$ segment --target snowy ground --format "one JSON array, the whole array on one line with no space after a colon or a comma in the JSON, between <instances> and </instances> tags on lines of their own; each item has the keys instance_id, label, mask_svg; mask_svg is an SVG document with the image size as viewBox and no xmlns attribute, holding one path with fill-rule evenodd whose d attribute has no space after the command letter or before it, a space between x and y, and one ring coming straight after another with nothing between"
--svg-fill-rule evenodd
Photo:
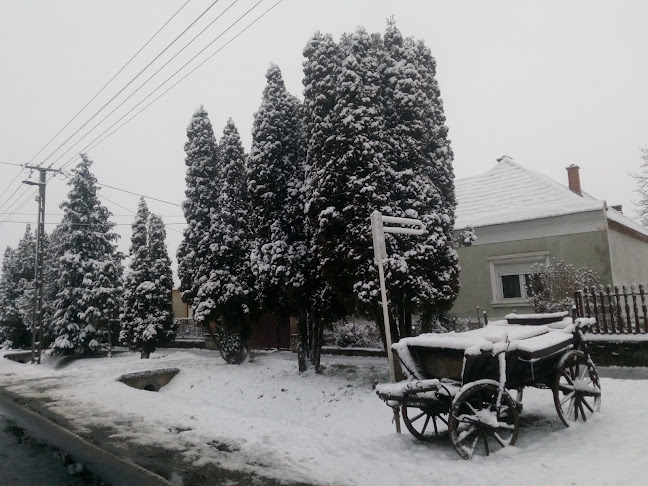
<instances>
[{"instance_id":1,"label":"snowy ground","mask_svg":"<svg viewBox=\"0 0 648 486\"><path fill-rule=\"evenodd\" d=\"M287 352L261 353L254 362L238 366L227 366L216 353L204 350L159 350L148 360L140 360L137 354L125 353L109 358L79 360L64 364L60 358L46 358L40 367L0 359L0 387L15 394L39 399L50 411L68 419L76 430L86 434L108 425L112 428L112 439L133 447L150 444L172 449L177 460L186 460L198 466L210 463L284 480L327 485L490 485L497 484L544 485L645 485L644 463L648 446L648 372L644 369L602 369L603 410L591 422L564 428L556 415L551 394L548 390L525 390L521 432L516 445L489 457L463 461L446 440L431 444L419 442L406 432L398 436L391 421L391 411L372 391L374 380L383 381L388 377L386 359L323 356L326 371L322 376L298 374L294 355ZM135 390L115 380L124 373L173 367L182 371L158 393ZM632 376L645 379L625 379Z\"/></svg>"}]
</instances>

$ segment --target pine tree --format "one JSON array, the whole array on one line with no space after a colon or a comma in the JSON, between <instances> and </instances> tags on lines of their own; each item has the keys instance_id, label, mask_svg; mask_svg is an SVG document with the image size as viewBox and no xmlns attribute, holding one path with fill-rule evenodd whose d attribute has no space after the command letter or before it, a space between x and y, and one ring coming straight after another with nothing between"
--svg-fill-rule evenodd
<instances>
[{"instance_id":1,"label":"pine tree","mask_svg":"<svg viewBox=\"0 0 648 486\"><path fill-rule=\"evenodd\" d=\"M165 344L173 340L174 332L173 328L172 297L173 281L170 259L165 246L166 232L160 216L150 214L144 198L141 198L132 228L129 271L125 278L124 289L124 308L121 321L120 341L131 349L141 351L141 358L149 358L159 344Z\"/></svg>"},{"instance_id":2,"label":"pine tree","mask_svg":"<svg viewBox=\"0 0 648 486\"><path fill-rule=\"evenodd\" d=\"M83 153L82 159L73 172L73 176L69 183L71 187L67 200L61 204L64 214L59 230L58 241L56 249L58 270L57 295L52 305L54 310L50 325L54 341L52 347L54 352L69 354L80 351L86 356L97 352L103 344L110 339L113 326L118 320L122 302L122 256L117 250L116 242L119 236L112 231L114 224L109 221L110 213L101 203L97 195L96 179L90 171L92 161Z\"/></svg>"},{"instance_id":3,"label":"pine tree","mask_svg":"<svg viewBox=\"0 0 648 486\"><path fill-rule=\"evenodd\" d=\"M33 305L34 264L36 245L35 237L28 224L25 233L14 250L7 246L4 255L2 265L2 274L0 278L0 347L15 348L23 348L31 346L31 329Z\"/></svg>"},{"instance_id":4,"label":"pine tree","mask_svg":"<svg viewBox=\"0 0 648 486\"><path fill-rule=\"evenodd\" d=\"M187 167L185 199L183 209L188 225L184 232L184 238L178 250L178 271L181 282L182 300L192 305L196 322L201 323L211 331L224 359L229 363L236 364L242 362L247 353L249 334L249 328L241 322L233 323L223 321L223 306L219 307L220 285L216 274L218 270L218 246L214 242L220 238L218 221L220 217L219 199L223 190L222 169L223 160L220 148L216 144L213 130L206 111L201 106L195 113L187 130L188 140L185 145L185 163Z\"/></svg>"},{"instance_id":5,"label":"pine tree","mask_svg":"<svg viewBox=\"0 0 648 486\"><path fill-rule=\"evenodd\" d=\"M404 39L393 21L389 21L384 39L385 57L382 66L382 76L385 89L386 131L392 149L391 156L395 178L391 199L395 215L420 219L425 223L428 232L420 238L407 235L389 235L390 251L386 266L391 302L396 312L401 335L409 335L412 312L422 312L427 315L442 313L449 309L458 291L458 264L452 233L456 205L453 185L452 158L438 85L435 78L435 60L423 43L410 38Z\"/></svg>"},{"instance_id":6,"label":"pine tree","mask_svg":"<svg viewBox=\"0 0 648 486\"><path fill-rule=\"evenodd\" d=\"M335 156L337 120L335 111L337 78L340 68L342 54L340 48L331 35L316 32L304 48L303 54L306 59L303 63L304 79L304 115L307 137L307 146L304 189L305 211L309 212L310 205L320 202L319 186L322 181L317 179L318 175L323 175L327 167L333 166L332 158ZM318 248L314 238L319 228L319 221L316 217L306 218L306 242L307 248L306 271L307 319L301 318L298 324L300 338L299 355L300 371L305 370L309 361L319 373L319 361L324 327L345 315L344 309L321 272Z\"/></svg>"},{"instance_id":7,"label":"pine tree","mask_svg":"<svg viewBox=\"0 0 648 486\"><path fill-rule=\"evenodd\" d=\"M247 342L251 334L251 318L254 307L253 277L250 262L251 240L251 230L249 226L250 213L245 164L245 154L238 131L233 121L229 118L219 145L221 164L219 175L221 182L221 188L217 198L217 207L211 214L210 238L212 255L210 260L212 268L208 279L201 289L200 295L207 297L194 312L204 312L219 319L219 324L215 330L221 352L226 360L231 363L239 363L244 360L248 350Z\"/></svg>"},{"instance_id":8,"label":"pine tree","mask_svg":"<svg viewBox=\"0 0 648 486\"><path fill-rule=\"evenodd\" d=\"M328 119L331 125L324 125L324 129L336 131L326 139L335 142L327 145L322 157L313 156L309 177L309 195L306 207L310 225L313 230L313 251L325 278L337 295L343 300L348 312L372 312L379 298L376 269L373 260L371 234L368 230L370 213L377 210L390 215L390 167L386 155L390 151L385 136L384 102L379 71L381 54L379 38L370 35L360 27L355 33L343 36L341 43L342 55L337 77L334 108Z\"/></svg>"},{"instance_id":9,"label":"pine tree","mask_svg":"<svg viewBox=\"0 0 648 486\"><path fill-rule=\"evenodd\" d=\"M640 148L641 154L641 160L642 160L639 173L632 174L638 185L636 192L641 196L641 200L637 203L635 203L635 214L644 226L648 226L648 146Z\"/></svg>"},{"instance_id":10,"label":"pine tree","mask_svg":"<svg viewBox=\"0 0 648 486\"><path fill-rule=\"evenodd\" d=\"M210 215L216 208L216 198L220 191L220 178L217 168L217 147L211 123L204 107L200 106L195 112L187 129L187 141L184 148L186 154L185 163L187 167L185 197L183 204L183 211L188 224L183 233L183 239L177 251L178 271L182 300L195 308L200 303L197 299L200 286L209 278L210 232L211 222ZM199 322L203 321L202 316L195 316Z\"/></svg>"},{"instance_id":11,"label":"pine tree","mask_svg":"<svg viewBox=\"0 0 648 486\"><path fill-rule=\"evenodd\" d=\"M166 229L162 219L156 214L151 214L149 218L148 232L149 248L149 258L151 266L151 279L155 286L155 291L151 297L151 305L152 309L151 320L156 330L156 344L161 345L168 345L174 342L176 333L176 327L173 316L172 297L174 284L171 263L166 244Z\"/></svg>"},{"instance_id":12,"label":"pine tree","mask_svg":"<svg viewBox=\"0 0 648 486\"><path fill-rule=\"evenodd\" d=\"M302 186L304 177L305 139L300 102L286 90L279 66L271 65L266 74L267 84L264 90L261 106L254 117L252 146L248 164L248 182L255 238L252 253L252 268L257 279L258 290L265 308L272 311L279 319L286 319L291 315L297 315L305 282L304 267L306 252Z\"/></svg>"}]
</instances>

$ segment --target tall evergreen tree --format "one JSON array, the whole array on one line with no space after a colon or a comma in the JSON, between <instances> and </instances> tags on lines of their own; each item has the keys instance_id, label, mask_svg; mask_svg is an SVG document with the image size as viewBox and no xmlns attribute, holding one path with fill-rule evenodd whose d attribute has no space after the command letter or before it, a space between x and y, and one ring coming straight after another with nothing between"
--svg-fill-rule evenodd
<instances>
[{"instance_id":1,"label":"tall evergreen tree","mask_svg":"<svg viewBox=\"0 0 648 486\"><path fill-rule=\"evenodd\" d=\"M207 297L197 311L208 312L219 319L219 325L215 330L223 357L230 363L241 363L247 354L247 342L251 334L251 319L255 305L254 300L253 279L250 260L251 242L251 230L249 226L250 213L245 164L245 154L238 131L233 121L229 118L219 145L221 164L219 174L221 188L217 198L217 207L211 214L210 238L212 255L211 260L212 268L208 279L201 289L201 295Z\"/></svg>"},{"instance_id":2,"label":"tall evergreen tree","mask_svg":"<svg viewBox=\"0 0 648 486\"><path fill-rule=\"evenodd\" d=\"M374 209L390 215L390 166L386 157L389 147L385 138L384 102L379 69L381 55L379 39L360 28L354 34L344 36L341 42L342 60L338 71L335 94L335 104L329 118L334 124L334 140L329 136L327 140L334 141L321 158L314 158L309 173L309 198L307 204L307 214L314 232L314 251L324 276L338 296L343 300L348 312L371 312L379 297L376 269L373 260L371 234L368 230L369 216Z\"/></svg>"},{"instance_id":3,"label":"tall evergreen tree","mask_svg":"<svg viewBox=\"0 0 648 486\"><path fill-rule=\"evenodd\" d=\"M33 306L33 299L34 267L36 244L35 237L28 224L25 232L15 249L6 248L2 263L2 274L0 278L0 347L15 348L24 348L31 346L31 329Z\"/></svg>"},{"instance_id":4,"label":"tall evergreen tree","mask_svg":"<svg viewBox=\"0 0 648 486\"><path fill-rule=\"evenodd\" d=\"M184 238L178 250L179 275L181 282L182 300L193 305L195 321L204 325L211 331L224 359L229 363L241 363L247 353L249 334L249 328L240 322L224 322L223 307L219 301L222 289L218 277L219 248L214 242L221 239L219 221L222 216L219 205L220 196L223 190L222 153L215 140L213 130L206 111L201 106L195 113L187 130L188 140L185 145L186 158L185 163L187 167L185 199L183 209L188 225L184 232Z\"/></svg>"},{"instance_id":5,"label":"tall evergreen tree","mask_svg":"<svg viewBox=\"0 0 648 486\"><path fill-rule=\"evenodd\" d=\"M306 59L303 63L304 77L304 116L307 139L304 191L305 203L305 212L309 213L311 201L320 201L318 174L322 175L326 167L332 166L332 159L335 155L336 144L337 114L335 110L337 79L341 62L341 50L330 34L316 32L304 48L303 54ZM306 242L308 250L306 264L308 306L308 320L299 320L300 350L300 370L306 369L307 359L319 372L319 359L324 327L344 315L344 309L321 272L318 249L314 236L319 232L319 220L314 217L306 218Z\"/></svg>"},{"instance_id":6,"label":"tall evergreen tree","mask_svg":"<svg viewBox=\"0 0 648 486\"><path fill-rule=\"evenodd\" d=\"M291 315L298 315L305 282L304 267L306 252L302 186L304 177L305 137L300 102L287 91L279 67L272 64L266 74L267 84L264 89L261 106L254 117L252 146L248 164L248 183L252 212L252 221L255 233L254 246L252 252L252 268L257 279L258 289L265 308L271 310L279 319L286 319Z\"/></svg>"},{"instance_id":7,"label":"tall evergreen tree","mask_svg":"<svg viewBox=\"0 0 648 486\"><path fill-rule=\"evenodd\" d=\"M54 342L52 346L53 351L68 354L81 351L85 356L94 353L108 340L111 328L118 320L122 302L122 256L117 250L116 240L120 237L112 231L115 224L109 221L110 213L101 203L97 195L96 179L90 170L92 161L83 153L82 160L73 171L67 201L61 204L64 214L59 230L57 247L58 269L57 296L52 304L54 311L50 324Z\"/></svg>"},{"instance_id":8,"label":"tall evergreen tree","mask_svg":"<svg viewBox=\"0 0 648 486\"><path fill-rule=\"evenodd\" d=\"M439 89L435 77L435 60L423 43L410 38L404 39L393 21L389 21L384 40L385 57L381 67L385 93L386 121L386 133L391 145L390 159L393 163L395 178L391 199L395 216L419 218L426 224L427 232L420 238L407 235L390 235L391 251L386 266L391 301L396 312L401 335L408 335L411 328L411 313L422 312L427 315L445 312L450 308L458 290L458 263L452 235L455 205L451 152Z\"/></svg>"},{"instance_id":9,"label":"tall evergreen tree","mask_svg":"<svg viewBox=\"0 0 648 486\"><path fill-rule=\"evenodd\" d=\"M166 232L161 218L149 212L145 200L141 197L132 230L129 271L125 278L124 307L121 323L120 341L131 349L141 351L141 358L149 358L159 344L167 343L173 336L172 289L173 285L170 260L165 246Z\"/></svg>"},{"instance_id":10,"label":"tall evergreen tree","mask_svg":"<svg viewBox=\"0 0 648 486\"><path fill-rule=\"evenodd\" d=\"M173 340L174 332L173 328L172 297L173 281L170 259L165 245L166 235L164 225L160 217L149 213L145 200L141 197L132 230L129 271L125 278L124 303L120 340L123 344L134 350L140 350L142 358L149 358L159 344L165 344Z\"/></svg>"},{"instance_id":11,"label":"tall evergreen tree","mask_svg":"<svg viewBox=\"0 0 648 486\"><path fill-rule=\"evenodd\" d=\"M166 243L166 229L161 217L156 214L151 214L149 218L148 233L149 257L151 268L151 279L156 289L151 296L151 305L152 309L151 320L156 332L156 345L167 345L173 343L176 333L176 326L174 322L172 303L174 282L172 269Z\"/></svg>"},{"instance_id":12,"label":"tall evergreen tree","mask_svg":"<svg viewBox=\"0 0 648 486\"><path fill-rule=\"evenodd\" d=\"M211 123L204 107L200 106L195 112L187 129L187 141L184 148L186 154L185 163L187 167L185 180L186 184L183 211L188 224L183 233L183 239L177 251L178 267L181 295L183 301L195 307L199 304L197 298L200 285L209 278L210 266L209 262L210 248L209 233L211 225L210 213L216 209L216 198L220 191L220 179L217 167L217 147ZM195 316L199 322L203 322L202 315Z\"/></svg>"}]
</instances>

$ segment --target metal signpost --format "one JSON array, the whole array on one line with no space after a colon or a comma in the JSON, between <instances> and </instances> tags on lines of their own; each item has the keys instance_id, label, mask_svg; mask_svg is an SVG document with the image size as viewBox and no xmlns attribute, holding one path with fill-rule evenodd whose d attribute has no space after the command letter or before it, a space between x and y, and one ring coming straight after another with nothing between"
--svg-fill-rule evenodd
<instances>
[{"instance_id":1,"label":"metal signpost","mask_svg":"<svg viewBox=\"0 0 648 486\"><path fill-rule=\"evenodd\" d=\"M422 235L426 230L424 223L417 219L384 216L378 211L374 211L371 215L371 226L375 260L378 267L380 284L387 352L389 364L390 380L393 384L396 380L395 375L395 368L393 354L391 347L392 343L391 331L389 319L388 305L384 273L384 266L383 261L387 256L384 233ZM400 418L398 410L394 408L394 420L396 424L396 430L400 434ZM399 225L401 226L384 226L385 223Z\"/></svg>"}]
</instances>

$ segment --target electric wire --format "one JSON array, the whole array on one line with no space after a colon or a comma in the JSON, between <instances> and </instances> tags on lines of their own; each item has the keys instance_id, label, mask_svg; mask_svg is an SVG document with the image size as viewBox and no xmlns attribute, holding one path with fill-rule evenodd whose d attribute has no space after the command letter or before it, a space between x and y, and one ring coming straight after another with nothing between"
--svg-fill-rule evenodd
<instances>
[{"instance_id":1,"label":"electric wire","mask_svg":"<svg viewBox=\"0 0 648 486\"><path fill-rule=\"evenodd\" d=\"M3 190L0 194L0 198L7 192L12 185L17 179L23 171L23 169L20 169L16 175ZM0 203L0 208L2 208L3 207L5 203L1 204Z\"/></svg>"},{"instance_id":2,"label":"electric wire","mask_svg":"<svg viewBox=\"0 0 648 486\"><path fill-rule=\"evenodd\" d=\"M140 110L122 124L93 146L93 148L104 141L151 105L154 103L194 72L226 47L265 16L278 5L283 1L279 0L238 33L216 51L210 55L188 73L181 78L166 90ZM207 47L202 50L188 62L179 70L177 71L156 89L156 91L188 64L196 58L201 53L235 25L264 0L259 0L256 4L247 11L232 24L216 39L210 43ZM116 125L123 117L103 132L86 147L87 149L91 144L95 142ZM134 213L129 209L109 199L105 195L101 194L100 197L102 197L106 200L127 211ZM23 208L28 201L27 198L11 215ZM78 157L76 156L67 162L60 168L62 170ZM141 195L130 191L122 190L123 191L146 198L147 196ZM181 205L161 200L159 201L179 206ZM125 116L136 108L141 102L131 109ZM0 228L4 223L4 221L0 221ZM111 187L112 189L121 190L120 188ZM212 7L218 0L215 1L208 9ZM168 229L181 233L173 228ZM37 194L35 190L32 194L33 195ZM149 96L141 101L145 101ZM49 180L54 176L50 176ZM201 16L206 12L205 10ZM196 19L195 23L199 19ZM33 173L33 169L30 173ZM155 199L154 197L149 199ZM185 31L188 30L189 26ZM53 165L53 163L49 166Z\"/></svg>"},{"instance_id":3,"label":"electric wire","mask_svg":"<svg viewBox=\"0 0 648 486\"><path fill-rule=\"evenodd\" d=\"M49 145L85 110L116 78L157 36L184 8L188 4L190 0L186 0L185 2L153 35L110 79L69 121L28 161L28 164L32 162L36 157L42 153L45 148Z\"/></svg>"},{"instance_id":4,"label":"electric wire","mask_svg":"<svg viewBox=\"0 0 648 486\"><path fill-rule=\"evenodd\" d=\"M197 22L214 6L221 0L216 0L211 4L186 28L169 44L133 78L123 87L107 102L98 110L82 125L71 135L44 159L38 166L42 165L49 159L87 125L116 98L125 90L143 73L158 59L183 35ZM54 164L50 164L50 167Z\"/></svg>"},{"instance_id":5,"label":"electric wire","mask_svg":"<svg viewBox=\"0 0 648 486\"><path fill-rule=\"evenodd\" d=\"M150 96L150 95L135 106L119 119L101 133L91 142L82 149L81 152L90 151L107 139L136 117L161 98L172 89L221 51L266 15L284 0L279 0L248 25L217 50L159 95L123 123L109 133L103 138L99 140L102 137ZM80 155L76 155L61 166L62 171L77 159ZM176 72L157 88L152 94L162 86L178 72ZM258 2L253 8L261 2Z\"/></svg>"},{"instance_id":6,"label":"electric wire","mask_svg":"<svg viewBox=\"0 0 648 486\"><path fill-rule=\"evenodd\" d=\"M136 94L180 54L228 11L232 7L240 0L234 0L231 4L197 34L186 44L132 92L89 130L84 133L77 141L55 159L50 165L50 168L73 149L100 126L107 119L120 108ZM218 37L206 46L208 47L225 33L224 32ZM162 85L154 90L152 94L168 81L169 77ZM135 109L140 103L131 109ZM188 61L191 62L195 57ZM182 69L187 65L183 65ZM148 97L141 101L145 101ZM84 152L83 148L80 152ZM175 76L176 72L171 77ZM203 49L199 54L205 50ZM129 110L125 116L130 112Z\"/></svg>"}]
</instances>

